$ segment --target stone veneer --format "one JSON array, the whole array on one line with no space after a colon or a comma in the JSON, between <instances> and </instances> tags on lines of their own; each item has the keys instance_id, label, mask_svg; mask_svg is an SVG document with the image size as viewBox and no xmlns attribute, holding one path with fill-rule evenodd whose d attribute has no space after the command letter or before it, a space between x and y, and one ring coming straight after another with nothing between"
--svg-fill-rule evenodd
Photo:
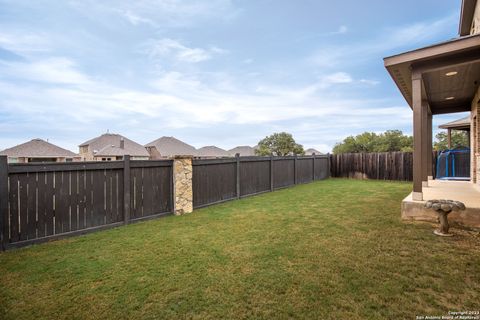
<instances>
[{"instance_id":1,"label":"stone veneer","mask_svg":"<svg viewBox=\"0 0 480 320\"><path fill-rule=\"evenodd\" d=\"M174 159L173 169L174 199L174 215L180 215L193 212L193 200L192 177L192 156L175 156Z\"/></svg>"}]
</instances>

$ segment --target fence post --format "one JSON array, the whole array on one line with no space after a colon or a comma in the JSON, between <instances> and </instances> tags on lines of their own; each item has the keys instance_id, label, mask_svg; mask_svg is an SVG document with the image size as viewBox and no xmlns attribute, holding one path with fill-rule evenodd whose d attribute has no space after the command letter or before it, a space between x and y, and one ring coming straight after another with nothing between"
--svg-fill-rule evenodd
<instances>
[{"instance_id":1,"label":"fence post","mask_svg":"<svg viewBox=\"0 0 480 320\"><path fill-rule=\"evenodd\" d=\"M313 153L313 159L312 172L313 170L312 177L312 181L315 181L315 153Z\"/></svg>"},{"instance_id":2,"label":"fence post","mask_svg":"<svg viewBox=\"0 0 480 320\"><path fill-rule=\"evenodd\" d=\"M333 167L331 162L335 161L334 160L334 156L332 154L328 153L327 154L327 174L328 174L327 178L329 178L333 176L336 177L336 174L332 174L331 169L332 171L332 167ZM334 168L336 169L336 164ZM335 158L336 160L336 157Z\"/></svg>"},{"instance_id":3,"label":"fence post","mask_svg":"<svg viewBox=\"0 0 480 320\"><path fill-rule=\"evenodd\" d=\"M124 158L124 212L124 223L128 225L130 218L131 195L130 179L131 181L130 164L130 155L125 155Z\"/></svg>"},{"instance_id":4,"label":"fence post","mask_svg":"<svg viewBox=\"0 0 480 320\"><path fill-rule=\"evenodd\" d=\"M297 160L298 156L296 155L295 154L294 161L294 183L296 186L297 182Z\"/></svg>"},{"instance_id":5,"label":"fence post","mask_svg":"<svg viewBox=\"0 0 480 320\"><path fill-rule=\"evenodd\" d=\"M273 193L274 189L274 164L273 155L271 155L270 158L270 189Z\"/></svg>"},{"instance_id":6,"label":"fence post","mask_svg":"<svg viewBox=\"0 0 480 320\"><path fill-rule=\"evenodd\" d=\"M7 241L8 232L6 220L7 220L8 208L8 167L7 156L0 156L0 251L4 251Z\"/></svg>"},{"instance_id":7,"label":"fence post","mask_svg":"<svg viewBox=\"0 0 480 320\"><path fill-rule=\"evenodd\" d=\"M181 215L193 212L193 156L189 155L178 155L174 156L173 165L173 201L174 199L173 208L173 213L176 215Z\"/></svg>"},{"instance_id":8,"label":"fence post","mask_svg":"<svg viewBox=\"0 0 480 320\"><path fill-rule=\"evenodd\" d=\"M240 197L240 154L238 153L235 154L236 162L236 196L238 200Z\"/></svg>"}]
</instances>

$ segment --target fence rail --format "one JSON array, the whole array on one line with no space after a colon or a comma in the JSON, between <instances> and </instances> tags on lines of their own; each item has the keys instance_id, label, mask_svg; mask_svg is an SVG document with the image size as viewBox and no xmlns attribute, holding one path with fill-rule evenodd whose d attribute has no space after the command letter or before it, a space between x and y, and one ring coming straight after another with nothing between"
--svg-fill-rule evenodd
<instances>
[{"instance_id":1,"label":"fence rail","mask_svg":"<svg viewBox=\"0 0 480 320\"><path fill-rule=\"evenodd\" d=\"M7 164L5 157L0 157L0 232L1 248L6 249L26 245L70 235L84 233L95 230L112 227L173 212L172 170L173 162L169 160L155 161L131 161L127 155L124 161L111 162L32 164Z\"/></svg>"},{"instance_id":2,"label":"fence rail","mask_svg":"<svg viewBox=\"0 0 480 320\"><path fill-rule=\"evenodd\" d=\"M297 184L312 182L314 180L320 180L329 177L329 155L320 156L288 157L239 157L227 159L209 159L193 160L193 208L198 208L230 200L267 192Z\"/></svg>"}]
</instances>

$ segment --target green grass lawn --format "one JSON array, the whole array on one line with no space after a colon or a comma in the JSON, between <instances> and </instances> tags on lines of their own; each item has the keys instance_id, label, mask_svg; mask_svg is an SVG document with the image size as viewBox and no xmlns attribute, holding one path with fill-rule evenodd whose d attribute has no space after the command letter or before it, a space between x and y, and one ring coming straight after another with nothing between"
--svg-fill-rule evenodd
<instances>
[{"instance_id":1,"label":"green grass lawn","mask_svg":"<svg viewBox=\"0 0 480 320\"><path fill-rule=\"evenodd\" d=\"M233 318L276 319L294 318L315 319L414 319L416 315L440 315L452 310L480 310L480 238L475 233L453 229L457 236L450 238L434 237L432 224L425 223L407 223L400 221L400 201L411 191L411 184L403 183L331 179L197 210L191 214L179 217L172 216L88 235L0 253L0 319L161 319L168 318L209 319L229 319Z\"/></svg>"}]
</instances>

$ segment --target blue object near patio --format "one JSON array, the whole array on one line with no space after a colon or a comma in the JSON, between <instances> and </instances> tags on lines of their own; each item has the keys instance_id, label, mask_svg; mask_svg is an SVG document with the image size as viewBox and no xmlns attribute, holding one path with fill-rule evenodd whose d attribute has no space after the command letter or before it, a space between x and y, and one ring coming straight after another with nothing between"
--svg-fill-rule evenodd
<instances>
[{"instance_id":1,"label":"blue object near patio","mask_svg":"<svg viewBox=\"0 0 480 320\"><path fill-rule=\"evenodd\" d=\"M470 180L470 148L465 148L463 149L455 149L442 151L437 158L436 175L436 179L447 180Z\"/></svg>"}]
</instances>

